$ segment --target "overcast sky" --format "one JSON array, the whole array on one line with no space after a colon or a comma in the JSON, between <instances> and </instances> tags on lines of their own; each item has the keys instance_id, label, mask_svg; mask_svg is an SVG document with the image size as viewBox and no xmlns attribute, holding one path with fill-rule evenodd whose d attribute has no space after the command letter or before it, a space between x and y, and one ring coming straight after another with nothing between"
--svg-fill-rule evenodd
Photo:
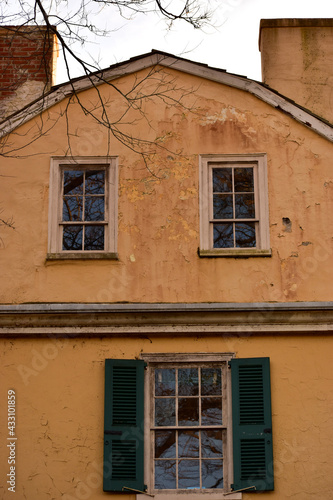
<instances>
[{"instance_id":1,"label":"overcast sky","mask_svg":"<svg viewBox=\"0 0 333 500\"><path fill-rule=\"evenodd\" d=\"M111 32L109 36L92 40L83 47L75 47L84 59L89 52L99 63L100 67L105 68L115 63L149 52L153 49L159 50L200 62L257 80L261 80L260 57L258 46L259 27L260 19L271 18L328 18L333 17L333 0L209 0L215 9L213 20L213 26L202 30L196 30L182 22L178 22L169 32L166 28L166 23L153 16L138 15L134 20L128 21L121 18L114 19L112 25L108 24L108 28L117 30ZM68 79L60 56L58 61L57 84ZM101 12L100 16L107 16L112 13L106 9ZM80 76L80 71L74 68L73 76Z\"/></svg>"}]
</instances>

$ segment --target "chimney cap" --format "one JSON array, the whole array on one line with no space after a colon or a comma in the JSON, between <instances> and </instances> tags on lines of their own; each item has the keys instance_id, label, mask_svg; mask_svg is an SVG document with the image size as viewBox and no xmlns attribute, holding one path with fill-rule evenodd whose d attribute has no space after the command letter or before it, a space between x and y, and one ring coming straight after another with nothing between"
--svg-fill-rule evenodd
<instances>
[{"instance_id":1,"label":"chimney cap","mask_svg":"<svg viewBox=\"0 0 333 500\"><path fill-rule=\"evenodd\" d=\"M259 51L261 46L261 32L263 28L300 28L310 27L313 28L328 28L333 27L333 18L284 18L276 19L260 19L259 38Z\"/></svg>"}]
</instances>

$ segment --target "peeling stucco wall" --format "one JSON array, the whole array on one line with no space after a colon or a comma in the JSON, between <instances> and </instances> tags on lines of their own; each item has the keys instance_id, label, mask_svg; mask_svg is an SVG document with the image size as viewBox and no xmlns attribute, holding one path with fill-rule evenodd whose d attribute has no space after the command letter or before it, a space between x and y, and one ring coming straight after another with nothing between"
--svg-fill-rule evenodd
<instances>
[{"instance_id":1,"label":"peeling stucco wall","mask_svg":"<svg viewBox=\"0 0 333 500\"><path fill-rule=\"evenodd\" d=\"M17 431L16 495L8 491L3 480L0 486L0 497L5 500L15 497L21 500L71 500L134 499L130 496L102 493L104 366L104 358L135 358L142 352L235 352L240 357L270 356L271 362L275 492L261 493L259 498L266 499L313 500L320 490L321 498L330 499L333 487L331 471L333 456L332 413L332 374L331 367L332 338L324 336L300 336L258 337L251 335L242 338L232 337L155 338L85 339L56 339L51 333L49 338L16 342L0 339L0 375L2 379L0 393L1 401L6 402L8 388L15 387L16 393ZM0 468L3 473L8 469L6 448L2 446L0 450ZM0 429L2 444L6 442L6 423L3 419ZM250 500L253 495L243 495L244 500Z\"/></svg>"},{"instance_id":2,"label":"peeling stucco wall","mask_svg":"<svg viewBox=\"0 0 333 500\"><path fill-rule=\"evenodd\" d=\"M0 301L11 303L44 301L48 302L190 302L211 301L232 302L332 300L332 269L329 264L333 250L329 216L332 212L331 143L287 116L245 92L168 70L170 75L179 77L181 88L197 88L196 92L187 96L188 109L164 104L159 101L147 105L146 111L150 126L145 137L152 141L162 141L164 148L157 151L147 168L138 156L113 139L108 150L106 130L90 122L89 116L82 121L81 110L75 105L69 106L72 155L97 156L109 153L119 157L118 212L118 261L47 261L48 209L50 155L65 155L69 143L60 105L54 106L47 115L54 128L49 133L26 148L24 157L5 158L0 165L3 182L2 205L15 221L16 231L1 227L2 246L0 253L3 282L0 293ZM267 153L268 168L269 214L272 257L255 259L206 259L198 257L199 237L199 154L219 154ZM9 138L18 147L28 139L34 127L28 122ZM117 97L107 88L102 90L113 108L117 103ZM81 97L87 104L93 100L93 91L86 91ZM144 121L135 124L135 133L142 134ZM128 77L123 85L131 83ZM288 218L288 231L285 222Z\"/></svg>"}]
</instances>

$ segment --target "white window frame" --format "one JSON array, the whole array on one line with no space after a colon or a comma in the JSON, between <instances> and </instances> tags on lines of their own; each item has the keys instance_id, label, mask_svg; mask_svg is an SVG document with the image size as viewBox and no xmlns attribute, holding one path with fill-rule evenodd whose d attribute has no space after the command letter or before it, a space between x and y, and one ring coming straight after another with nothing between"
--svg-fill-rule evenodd
<instances>
[{"instance_id":1,"label":"white window frame","mask_svg":"<svg viewBox=\"0 0 333 500\"><path fill-rule=\"evenodd\" d=\"M183 353L161 354L142 353L140 357L147 363L147 368L145 372L144 392L145 396L144 423L144 441L150 445L145 447L145 461L144 465L145 483L147 486L147 493L153 496L159 500L178 500L181 498L188 500L220 500L224 498L231 500L242 500L242 493L233 493L229 490L233 480L232 434L231 393L231 374L228 368L228 361L234 357L234 353L216 353L212 354L208 353L184 354ZM208 490L158 490L154 489L154 473L153 469L154 443L154 431L152 430L154 414L154 397L153 393L154 375L154 368L159 367L174 367L187 365L191 366L196 365L205 366L220 365L226 362L226 368L224 372L226 378L223 382L226 386L226 408L223 415L223 427L226 426L227 442L227 446L223 453L224 467L225 474L224 481L224 489ZM147 500L147 494L139 494L135 497L139 500Z\"/></svg>"},{"instance_id":2,"label":"white window frame","mask_svg":"<svg viewBox=\"0 0 333 500\"><path fill-rule=\"evenodd\" d=\"M49 217L48 250L48 259L111 258L117 258L117 229L118 165L117 157L51 157L50 176ZM105 199L105 231L104 240L105 246L104 250L86 250L70 251L62 249L62 212L63 170L70 168L76 168L86 170L99 167L106 170L105 182L106 186Z\"/></svg>"},{"instance_id":3,"label":"white window frame","mask_svg":"<svg viewBox=\"0 0 333 500\"><path fill-rule=\"evenodd\" d=\"M199 160L199 171L200 175L199 182L200 224L200 242L199 255L202 257L250 257L271 256L269 236L268 184L267 179L267 157L265 153L258 154L236 155L200 155ZM254 176L255 208L255 220L257 225L256 236L256 248L230 248L222 249L213 247L212 183L212 169L217 168L221 165L225 167L242 166L242 167L253 166Z\"/></svg>"}]
</instances>

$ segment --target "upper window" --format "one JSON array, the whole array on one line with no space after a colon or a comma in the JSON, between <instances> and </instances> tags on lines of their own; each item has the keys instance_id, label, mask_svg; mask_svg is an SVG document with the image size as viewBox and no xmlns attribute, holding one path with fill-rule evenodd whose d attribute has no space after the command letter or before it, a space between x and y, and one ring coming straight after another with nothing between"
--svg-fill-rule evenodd
<instances>
[{"instance_id":1,"label":"upper window","mask_svg":"<svg viewBox=\"0 0 333 500\"><path fill-rule=\"evenodd\" d=\"M200 222L201 226L200 243L200 256L247 256L270 255L269 242L266 160L265 155L223 156L206 155L200 157Z\"/></svg>"},{"instance_id":2,"label":"upper window","mask_svg":"<svg viewBox=\"0 0 333 500\"><path fill-rule=\"evenodd\" d=\"M74 256L93 257L106 255L111 256L116 253L116 216L117 184L116 159L92 158L53 158L51 165L50 192L50 217L49 252L52 256L67 258Z\"/></svg>"},{"instance_id":3,"label":"upper window","mask_svg":"<svg viewBox=\"0 0 333 500\"><path fill-rule=\"evenodd\" d=\"M230 353L180 354L141 354L142 360L107 359L105 366L104 487L104 491L137 493L137 500L146 498L146 493L162 500L175 500L181 498L188 500L203 500L209 496L218 500L226 493L231 500L241 498L241 490L252 491L273 490L272 443L269 358L235 359Z\"/></svg>"}]
</instances>

